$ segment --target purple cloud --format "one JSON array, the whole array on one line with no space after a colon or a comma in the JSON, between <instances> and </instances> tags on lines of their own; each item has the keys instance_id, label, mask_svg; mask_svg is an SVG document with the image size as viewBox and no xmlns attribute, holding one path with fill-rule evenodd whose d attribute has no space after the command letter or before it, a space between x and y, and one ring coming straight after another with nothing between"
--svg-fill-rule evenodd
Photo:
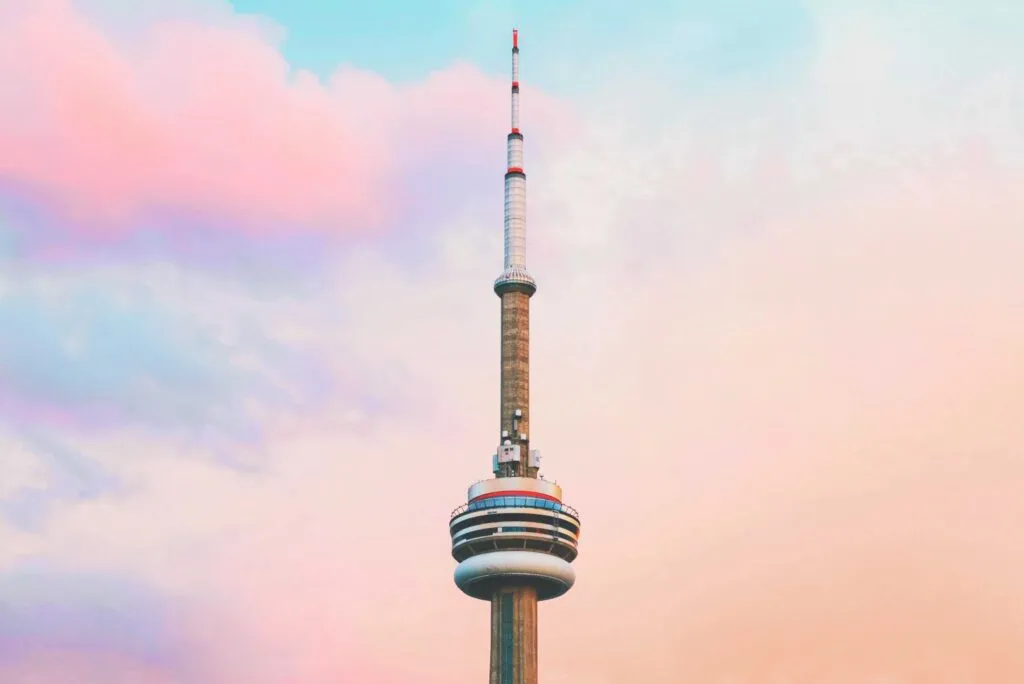
<instances>
[{"instance_id":1,"label":"purple cloud","mask_svg":"<svg viewBox=\"0 0 1024 684\"><path fill-rule=\"evenodd\" d=\"M23 568L0 576L0 672L13 676L26 664L47 656L57 659L83 657L94 660L115 657L120 661L179 677L178 681L189 681L188 647L178 614L167 600L127 577L83 574L68 574L51 570Z\"/></svg>"}]
</instances>

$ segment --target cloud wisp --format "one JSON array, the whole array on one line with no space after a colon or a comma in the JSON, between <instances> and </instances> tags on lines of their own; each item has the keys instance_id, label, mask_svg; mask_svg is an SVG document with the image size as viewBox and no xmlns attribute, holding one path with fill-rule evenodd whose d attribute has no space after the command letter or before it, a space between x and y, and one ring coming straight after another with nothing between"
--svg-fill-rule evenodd
<instances>
[{"instance_id":1,"label":"cloud wisp","mask_svg":"<svg viewBox=\"0 0 1024 684\"><path fill-rule=\"evenodd\" d=\"M390 228L397 220L409 218L398 183L413 170L430 177L442 169L481 159L472 151L481 145L499 146L492 131L501 130L505 83L465 64L456 64L413 84L397 87L370 73L342 67L326 81L290 67L271 40L251 22L233 21L206 24L180 19L148 23L145 40L117 41L62 0L5 8L0 36L0 112L0 177L8 194L29 195L44 203L66 232L108 241L152 225L154 218L168 213L205 218L214 229L259 236L307 232L353 235ZM539 113L558 109L538 95L530 107Z\"/></svg>"}]
</instances>

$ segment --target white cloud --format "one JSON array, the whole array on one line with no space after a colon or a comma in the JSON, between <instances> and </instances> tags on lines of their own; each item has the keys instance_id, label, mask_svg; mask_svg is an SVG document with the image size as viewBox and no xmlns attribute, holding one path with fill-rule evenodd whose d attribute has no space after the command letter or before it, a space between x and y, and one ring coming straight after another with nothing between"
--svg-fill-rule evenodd
<instances>
[{"instance_id":1,"label":"white cloud","mask_svg":"<svg viewBox=\"0 0 1024 684\"><path fill-rule=\"evenodd\" d=\"M9 437L1 437L0 442L0 461L4 474L3 480L0 484L0 501L25 488L43 486L46 480L45 475L45 469L39 461L24 444Z\"/></svg>"}]
</instances>

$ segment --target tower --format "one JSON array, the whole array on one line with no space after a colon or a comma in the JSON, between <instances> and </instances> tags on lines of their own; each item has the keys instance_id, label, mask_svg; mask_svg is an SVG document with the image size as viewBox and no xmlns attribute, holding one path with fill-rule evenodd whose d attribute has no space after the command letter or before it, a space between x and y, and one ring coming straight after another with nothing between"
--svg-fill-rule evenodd
<instances>
[{"instance_id":1,"label":"tower","mask_svg":"<svg viewBox=\"0 0 1024 684\"><path fill-rule=\"evenodd\" d=\"M474 483L468 490L468 502L453 511L449 524L453 556L459 563L455 571L455 583L466 595L491 602L490 684L537 684L537 603L560 596L571 588L576 578L571 563L576 557L581 524L576 510L562 503L562 488L540 476L540 453L529 448L529 304L537 286L525 267L525 174L523 168L523 136L519 128L519 52L517 31L513 29L511 103L511 129L507 138L507 169L505 175L504 232L504 269L493 285L501 303L501 359L500 436L496 452L492 457L493 478Z\"/></svg>"}]
</instances>

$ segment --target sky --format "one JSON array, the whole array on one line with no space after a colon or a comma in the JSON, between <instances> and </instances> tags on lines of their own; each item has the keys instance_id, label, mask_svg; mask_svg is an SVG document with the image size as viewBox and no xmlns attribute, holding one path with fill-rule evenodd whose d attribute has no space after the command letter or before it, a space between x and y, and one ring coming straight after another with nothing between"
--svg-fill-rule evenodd
<instances>
[{"instance_id":1,"label":"sky","mask_svg":"<svg viewBox=\"0 0 1024 684\"><path fill-rule=\"evenodd\" d=\"M728 2L315 2L311 0L0 0L0 680L7 684L472 684L487 675L488 608L455 589L446 520L473 482L487 477L498 426L498 302L490 288L501 267L502 191L511 27L520 27L530 266L540 288L532 300L532 442L584 522L574 590L540 608L540 666L544 684L1009 684L1024 681L1024 553L1019 545L1024 397L1024 47L1024 7L1010 0L732 0Z\"/></svg>"}]
</instances>

